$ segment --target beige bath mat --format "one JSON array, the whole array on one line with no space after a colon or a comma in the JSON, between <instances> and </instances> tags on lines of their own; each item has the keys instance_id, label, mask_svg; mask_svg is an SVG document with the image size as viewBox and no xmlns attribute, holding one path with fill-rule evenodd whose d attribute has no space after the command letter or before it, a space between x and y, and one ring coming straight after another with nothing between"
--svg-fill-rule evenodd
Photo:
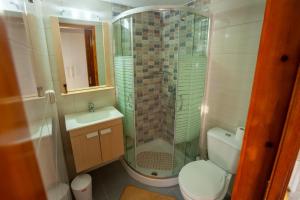
<instances>
[{"instance_id":1,"label":"beige bath mat","mask_svg":"<svg viewBox=\"0 0 300 200\"><path fill-rule=\"evenodd\" d=\"M164 195L146 190L129 185L129 186L126 187L121 195L120 200L176 200L176 198L172 196Z\"/></svg>"}]
</instances>

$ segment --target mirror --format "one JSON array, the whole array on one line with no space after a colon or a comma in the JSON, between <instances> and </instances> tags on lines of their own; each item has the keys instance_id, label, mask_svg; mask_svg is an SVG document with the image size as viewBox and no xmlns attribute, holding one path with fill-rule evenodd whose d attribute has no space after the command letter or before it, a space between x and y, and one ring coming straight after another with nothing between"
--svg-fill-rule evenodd
<instances>
[{"instance_id":1,"label":"mirror","mask_svg":"<svg viewBox=\"0 0 300 200\"><path fill-rule=\"evenodd\" d=\"M75 19L58 18L59 24L60 45L63 65L61 66L63 73L61 73L61 80L64 89L64 93L80 90L98 87L104 87L109 85L107 79L107 70L109 70L109 63L110 55L106 55L110 53L108 34L108 24L101 22L94 22L74 20Z\"/></svg>"}]
</instances>

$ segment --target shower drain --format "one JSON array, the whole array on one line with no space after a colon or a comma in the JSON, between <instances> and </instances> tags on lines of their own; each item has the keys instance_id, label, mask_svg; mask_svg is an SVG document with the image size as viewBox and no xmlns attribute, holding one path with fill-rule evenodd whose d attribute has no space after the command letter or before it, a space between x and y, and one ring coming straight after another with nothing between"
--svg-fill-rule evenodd
<instances>
[{"instance_id":1,"label":"shower drain","mask_svg":"<svg viewBox=\"0 0 300 200\"><path fill-rule=\"evenodd\" d=\"M159 174L156 172L152 172L151 175L156 176Z\"/></svg>"}]
</instances>

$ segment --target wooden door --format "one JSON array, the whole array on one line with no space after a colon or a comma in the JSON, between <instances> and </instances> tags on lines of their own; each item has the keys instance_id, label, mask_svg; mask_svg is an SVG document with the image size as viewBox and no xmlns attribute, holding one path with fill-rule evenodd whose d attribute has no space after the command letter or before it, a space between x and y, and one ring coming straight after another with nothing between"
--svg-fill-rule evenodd
<instances>
[{"instance_id":1,"label":"wooden door","mask_svg":"<svg viewBox=\"0 0 300 200\"><path fill-rule=\"evenodd\" d=\"M124 154L123 132L123 130L122 123L120 120L120 123L111 127L99 130L100 138L101 142L101 146L103 162L105 162L113 160Z\"/></svg>"},{"instance_id":2,"label":"wooden door","mask_svg":"<svg viewBox=\"0 0 300 200\"><path fill-rule=\"evenodd\" d=\"M300 18L300 0L267 0L262 32L251 98L244 139L238 170L233 190L232 199L237 200L249 199L250 200L258 200L263 199L269 182L276 156L282 136L290 102L296 78L298 65L300 58L300 28L299 24Z\"/></svg>"},{"instance_id":3,"label":"wooden door","mask_svg":"<svg viewBox=\"0 0 300 200\"><path fill-rule=\"evenodd\" d=\"M274 166L268 189L265 196L266 199L283 199L286 193L289 182L291 175L293 169L297 158L300 147L300 65L298 68L298 73L296 83L294 89L292 100L290 104L288 116L285 125L284 129L283 134L277 155L276 161Z\"/></svg>"}]
</instances>

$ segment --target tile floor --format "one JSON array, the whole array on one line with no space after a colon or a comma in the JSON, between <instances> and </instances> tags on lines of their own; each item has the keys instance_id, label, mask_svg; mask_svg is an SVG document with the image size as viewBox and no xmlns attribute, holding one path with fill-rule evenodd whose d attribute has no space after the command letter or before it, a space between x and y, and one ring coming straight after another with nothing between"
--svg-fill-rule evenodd
<instances>
[{"instance_id":1,"label":"tile floor","mask_svg":"<svg viewBox=\"0 0 300 200\"><path fill-rule=\"evenodd\" d=\"M130 177L125 170L119 161L115 161L115 162L95 170L90 173L92 177L93 187L93 200L119 200L121 194L124 188L129 184L141 188L151 191L174 196L178 200L183 200L183 197L181 195L180 190L178 185L172 187L164 188L160 188L148 186L138 182ZM230 197L226 197L225 200L230 200Z\"/></svg>"},{"instance_id":2,"label":"tile floor","mask_svg":"<svg viewBox=\"0 0 300 200\"><path fill-rule=\"evenodd\" d=\"M115 162L95 170L90 173L92 177L93 187L93 200L119 200L121 194L124 188L128 185L132 185L151 191L174 196L178 200L183 200L183 197L181 195L180 190L178 185L173 187L163 188L158 188L145 185L136 181L129 176L119 161L115 161Z\"/></svg>"}]
</instances>

